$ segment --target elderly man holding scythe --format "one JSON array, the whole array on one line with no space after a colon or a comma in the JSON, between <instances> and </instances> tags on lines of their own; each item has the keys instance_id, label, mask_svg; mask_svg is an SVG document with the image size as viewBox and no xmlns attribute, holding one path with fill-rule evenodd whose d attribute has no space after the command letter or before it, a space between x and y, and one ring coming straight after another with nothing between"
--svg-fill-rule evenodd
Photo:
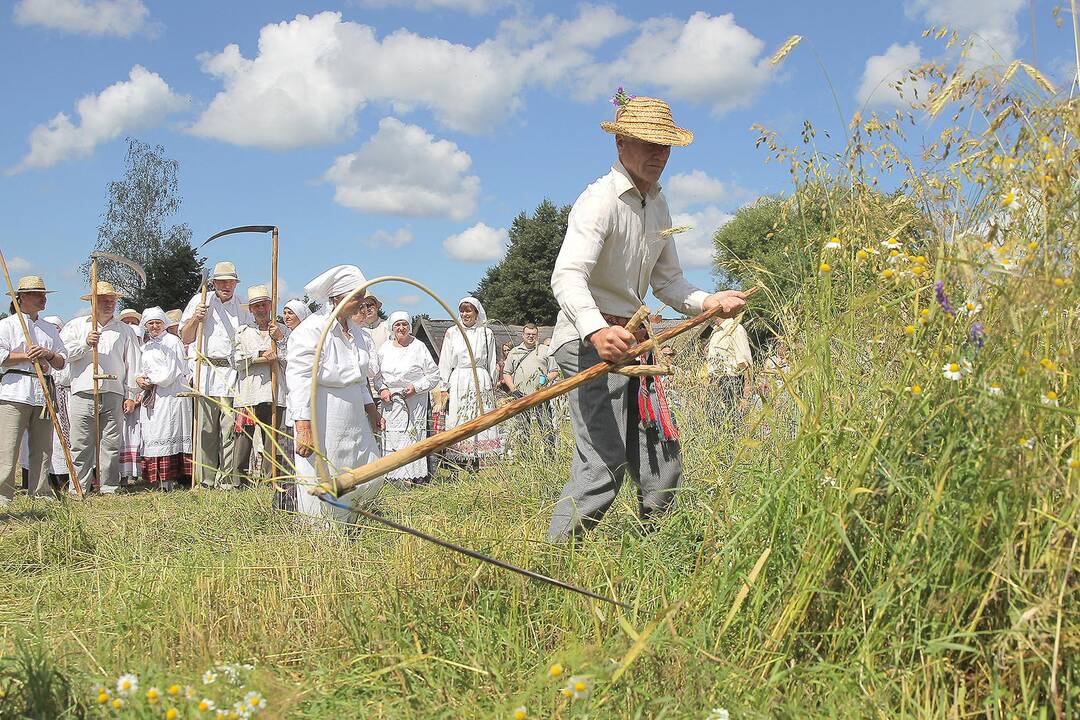
<instances>
[{"instance_id":1,"label":"elderly man holding scythe","mask_svg":"<svg viewBox=\"0 0 1080 720\"><path fill-rule=\"evenodd\" d=\"M588 186L576 201L569 216L568 229L552 275L552 289L561 308L552 340L555 358L562 370L571 376L601 361L617 362L636 341L645 340L624 327L642 304L649 287L662 302L689 316L721 306L720 315L732 316L744 308L746 295L736 291L709 293L692 286L683 275L672 234L670 213L659 183L673 146L689 146L694 134L675 125L668 104L658 99L628 96L620 88L613 100L617 110L614 122L600 123L603 130L614 135L618 158L609 173ZM645 527L671 505L683 471L677 432L667 408L662 388L654 379L612 373L575 388L568 397L576 449L570 477L555 507L548 538L561 542L597 524L612 504L627 472L638 486L639 512Z\"/></svg>"},{"instance_id":2,"label":"elderly man holding scythe","mask_svg":"<svg viewBox=\"0 0 1080 720\"><path fill-rule=\"evenodd\" d=\"M233 356L238 328L254 322L250 312L242 306L236 294L239 279L233 262L217 262L209 279L213 285L213 293L208 300L205 291L192 297L183 314L181 322L181 340L186 344L196 343L191 351L196 363L200 362L195 414L197 418L193 486L214 487L229 490L239 486L240 479L234 477L234 452L235 436L232 411L237 379Z\"/></svg>"}]
</instances>

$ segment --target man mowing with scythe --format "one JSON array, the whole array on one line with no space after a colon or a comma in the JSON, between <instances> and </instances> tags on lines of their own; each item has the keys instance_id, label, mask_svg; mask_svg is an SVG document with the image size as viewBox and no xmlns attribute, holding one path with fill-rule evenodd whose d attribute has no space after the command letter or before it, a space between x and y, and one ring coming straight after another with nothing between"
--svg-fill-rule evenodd
<instances>
[{"instance_id":1,"label":"man mowing with scythe","mask_svg":"<svg viewBox=\"0 0 1080 720\"><path fill-rule=\"evenodd\" d=\"M568 229L552 275L552 289L561 308L552 340L555 360L569 376L602 360L616 362L634 343L646 340L644 334L636 336L624 327L638 308L650 287L658 299L689 316L721 306L721 315L733 316L745 307L745 295L739 291L706 292L691 285L684 277L670 230L672 217L658 183L673 147L690 145L694 134L675 125L668 104L658 99L628 96L620 88L613 100L617 108L615 122L600 123L603 130L614 135L618 159L608 174L591 184L576 201L569 216ZM548 538L562 541L594 526L612 505L627 471L638 486L640 517L645 524L669 508L683 473L677 431L671 421L661 387L654 380L611 373L572 390L569 400L575 450L571 476L555 507Z\"/></svg>"}]
</instances>

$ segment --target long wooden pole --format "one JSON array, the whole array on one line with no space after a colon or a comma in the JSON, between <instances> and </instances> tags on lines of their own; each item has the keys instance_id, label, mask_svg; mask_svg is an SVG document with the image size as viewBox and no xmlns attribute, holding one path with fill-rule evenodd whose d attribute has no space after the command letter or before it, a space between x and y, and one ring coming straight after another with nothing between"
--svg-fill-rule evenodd
<instances>
[{"instance_id":1,"label":"long wooden pole","mask_svg":"<svg viewBox=\"0 0 1080 720\"><path fill-rule=\"evenodd\" d=\"M79 497L84 498L83 491L77 477L67 441L64 436L57 412L49 392L48 384L39 363L31 361L42 389L49 415L64 454L71 481L75 486ZM34 344L26 321L18 301L16 292L11 279L6 261L1 250L0 253L0 263L19 321L25 340L28 349Z\"/></svg>"},{"instance_id":2,"label":"long wooden pole","mask_svg":"<svg viewBox=\"0 0 1080 720\"><path fill-rule=\"evenodd\" d=\"M371 463L339 475L331 482L314 486L308 491L313 495L331 494L339 497L354 487L484 431L535 406L567 393L580 386L614 370L625 367L656 344L661 344L718 316L723 310L721 305L685 321L650 340L636 345L628 350L623 360L616 363L601 362L565 380L511 402L501 408L482 415L447 431L431 436L420 442L389 454ZM758 290L752 287L746 294L748 298Z\"/></svg>"},{"instance_id":3,"label":"long wooden pole","mask_svg":"<svg viewBox=\"0 0 1080 720\"><path fill-rule=\"evenodd\" d=\"M95 473L98 479L99 490L104 483L100 462L100 444L101 440L100 421L100 401L98 343L95 343L92 349L93 391L95 430ZM97 288L98 282L97 259L93 257L91 261L90 296L91 301L92 333L98 333L98 297Z\"/></svg>"},{"instance_id":4,"label":"long wooden pole","mask_svg":"<svg viewBox=\"0 0 1080 720\"><path fill-rule=\"evenodd\" d=\"M263 440L269 439L272 474L276 481L279 474L276 449L277 445L278 414L277 397L279 359L270 364L271 384L271 424L272 430L268 433L264 432L264 436L269 436ZM275 225L272 231L272 270L271 293L271 311L270 320L271 324L276 323L278 302L278 264L279 230ZM271 346L276 348L276 344L273 338L270 338Z\"/></svg>"},{"instance_id":5,"label":"long wooden pole","mask_svg":"<svg viewBox=\"0 0 1080 720\"><path fill-rule=\"evenodd\" d=\"M199 465L200 461L201 407L200 402L202 398L201 381L201 366L203 362L204 349L203 347L205 318L199 321L195 346L195 364L193 390L193 401L194 405L193 420L193 467L192 490L198 492L199 480L206 470ZM205 307L207 300L208 278L204 277L202 282L200 305Z\"/></svg>"}]
</instances>

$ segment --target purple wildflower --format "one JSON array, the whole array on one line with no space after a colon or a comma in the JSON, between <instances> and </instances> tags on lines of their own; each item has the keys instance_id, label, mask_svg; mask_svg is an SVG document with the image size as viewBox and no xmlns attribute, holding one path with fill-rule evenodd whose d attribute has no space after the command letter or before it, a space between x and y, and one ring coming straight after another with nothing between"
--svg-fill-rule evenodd
<instances>
[{"instance_id":1,"label":"purple wildflower","mask_svg":"<svg viewBox=\"0 0 1080 720\"><path fill-rule=\"evenodd\" d=\"M985 342L985 337L986 337L983 324L981 322L977 322L972 325L970 332L970 336L972 341L977 348L981 349Z\"/></svg>"},{"instance_id":2,"label":"purple wildflower","mask_svg":"<svg viewBox=\"0 0 1080 720\"><path fill-rule=\"evenodd\" d=\"M954 309L951 305L945 293L943 281L939 280L935 286L937 300L942 309L951 316L955 318L956 314Z\"/></svg>"},{"instance_id":3,"label":"purple wildflower","mask_svg":"<svg viewBox=\"0 0 1080 720\"><path fill-rule=\"evenodd\" d=\"M619 86L611 99L611 104L617 108L622 108L634 98L634 96L629 95L622 86Z\"/></svg>"}]
</instances>

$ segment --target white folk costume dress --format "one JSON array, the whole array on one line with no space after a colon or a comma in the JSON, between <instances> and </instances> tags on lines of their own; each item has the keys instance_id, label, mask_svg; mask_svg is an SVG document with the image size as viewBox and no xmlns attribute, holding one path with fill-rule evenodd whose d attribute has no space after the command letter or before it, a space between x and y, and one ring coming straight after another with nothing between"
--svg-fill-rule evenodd
<instances>
[{"instance_id":1,"label":"white folk costume dress","mask_svg":"<svg viewBox=\"0 0 1080 720\"><path fill-rule=\"evenodd\" d=\"M143 393L139 411L143 445L141 463L142 477L150 483L162 483L162 487L168 488L182 477L191 476L192 428L192 399L178 395L188 389L188 369L183 342L177 337L163 330L160 336L148 338L142 348L142 374L155 387ZM160 308L149 308L143 314L143 325L152 320L168 322Z\"/></svg>"},{"instance_id":2,"label":"white folk costume dress","mask_svg":"<svg viewBox=\"0 0 1080 720\"><path fill-rule=\"evenodd\" d=\"M482 397L481 401L477 400L472 365L465 342L456 326L450 327L444 337L439 366L443 386L449 393L449 404L446 431L495 408L494 388L498 373L498 359L496 341L493 333L487 326L487 315L482 305L475 297L465 297L458 304L468 303L477 309L477 319L473 326L465 330L476 360L476 366ZM471 438L466 439L449 448L448 458L458 461L474 461L501 454L503 447L503 437L498 427L493 427Z\"/></svg>"},{"instance_id":3,"label":"white folk costume dress","mask_svg":"<svg viewBox=\"0 0 1080 720\"><path fill-rule=\"evenodd\" d=\"M427 433L429 394L440 382L440 372L427 347L411 335L411 326L410 322L410 343L404 347L397 345L392 336L379 349L380 368L383 382L393 396L391 403L382 405L381 412L385 422L384 443L384 452L389 453L411 445L426 437ZM428 458L424 457L387 474L387 479L408 481L426 478L429 474ZM394 312L386 323L392 329L394 323L403 320L410 321L408 313ZM405 399L404 392L408 385L412 385L416 393Z\"/></svg>"},{"instance_id":4,"label":"white folk costume dress","mask_svg":"<svg viewBox=\"0 0 1080 720\"><path fill-rule=\"evenodd\" d=\"M55 390L55 407L64 442L70 447L70 437L68 411L68 403L70 396L70 367L66 364L62 369L51 369ZM60 437L54 430L53 437L51 468L52 474L60 476L68 476L69 470ZM60 316L48 316L43 319L56 327L58 334L62 331L64 324Z\"/></svg>"},{"instance_id":5,"label":"white folk costume dress","mask_svg":"<svg viewBox=\"0 0 1080 720\"><path fill-rule=\"evenodd\" d=\"M142 433L140 423L140 410L141 394L136 397L136 403L131 413L123 413L124 420L122 430L120 460L120 475L130 483L140 479L140 466L142 443ZM143 327L130 325L140 348L141 348L144 336Z\"/></svg>"},{"instance_id":6,"label":"white folk costume dress","mask_svg":"<svg viewBox=\"0 0 1080 720\"><path fill-rule=\"evenodd\" d=\"M43 391L30 362L24 361L6 368L0 380L0 498L0 505L5 505L12 499L15 489L13 478L20 478L19 445L26 445L29 472L29 489L31 496L53 496L48 481L53 434L51 420L45 408L45 399ZM0 321L0 364L13 352L25 352L27 348L22 328L15 314ZM66 357L65 347L54 325L40 317L35 321L24 315L33 343ZM24 431L28 433L23 443Z\"/></svg>"},{"instance_id":7,"label":"white folk costume dress","mask_svg":"<svg viewBox=\"0 0 1080 720\"><path fill-rule=\"evenodd\" d=\"M290 407L290 398L286 388L285 402L284 431L281 442L284 459L288 464L290 474L295 472L295 466L294 420ZM275 489L275 494L273 504L274 508L289 511L296 511L296 487L294 482L281 482ZM285 304L302 322L310 316L311 312L307 304L299 299L292 299ZM286 338L286 350L282 357L285 369L282 373L282 386L288 386L286 377L288 348L291 331Z\"/></svg>"},{"instance_id":8,"label":"white folk costume dress","mask_svg":"<svg viewBox=\"0 0 1080 720\"><path fill-rule=\"evenodd\" d=\"M334 310L326 299L348 293L365 282L360 270L353 266L335 266L304 288L309 295L325 303L321 309L302 322L290 335L286 371L290 411L295 421L311 420L331 477L374 461L381 455L364 406L373 403L367 381L379 373L378 355L361 326L348 320L349 334L345 333L339 321L335 321L323 344L318 370L317 417L311 417L310 398L314 368L315 347ZM309 516L326 518L345 523L353 522L356 514L326 505L307 491L320 482L315 454L305 458L296 455L297 510ZM385 479L381 476L355 488L338 499L351 506L364 507L373 501Z\"/></svg>"}]
</instances>

